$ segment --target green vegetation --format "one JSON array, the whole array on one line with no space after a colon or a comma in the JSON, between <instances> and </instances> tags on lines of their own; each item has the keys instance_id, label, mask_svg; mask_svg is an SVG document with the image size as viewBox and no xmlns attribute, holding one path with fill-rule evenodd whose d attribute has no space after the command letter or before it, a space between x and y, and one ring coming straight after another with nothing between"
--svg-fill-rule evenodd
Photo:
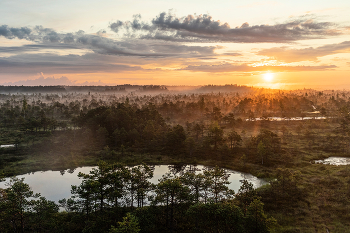
<instances>
[{"instance_id":1,"label":"green vegetation","mask_svg":"<svg viewBox=\"0 0 350 233\"><path fill-rule=\"evenodd\" d=\"M58 205L43 198L36 200L40 195L34 194L23 180L13 180L2 192L0 198L0 207L2 211L0 228L2 232L12 231L17 232L47 231L54 232L204 232L240 232L244 233L257 232L270 232L276 221L264 213L263 204L254 189L248 188L252 185L245 182L244 186L237 195L242 198L233 199L234 192L227 187L228 175L225 170L218 167L208 168L201 174L196 174L193 169L179 173L172 171L164 175L158 184L153 184L149 181L153 176L153 171L148 165L141 165L131 168L117 164L108 164L100 161L98 168L94 169L88 174L78 173L83 180L79 186L72 186L72 198L59 200L61 206L67 211L58 213ZM149 206L144 206L144 200L150 200ZM248 204L247 197L251 199ZM40 224L36 223L40 218ZM242 209L238 206L247 207Z\"/></svg>"},{"instance_id":2,"label":"green vegetation","mask_svg":"<svg viewBox=\"0 0 350 233\"><path fill-rule=\"evenodd\" d=\"M199 183L203 178L187 174L187 179L164 178L155 192L163 193L166 186L178 187L182 194L186 193L186 187L191 188L197 187L198 192L191 193L191 205L174 197L174 206L182 208L183 212L176 210L173 214L185 219L186 213L198 213L198 217L191 222L179 221L203 232L210 232L214 223L228 222L224 217L216 219L211 217L213 212L230 213L225 215L243 229L247 229L245 224L258 225L256 218L268 219L272 216L277 222L272 230L276 232L350 232L349 166L338 166L314 164L314 160L335 156L348 157L350 136L350 93L329 91L318 92L309 90L287 92L257 89L247 89L246 93L230 92L226 93L188 94L173 93L162 88L163 94L143 95L125 94L113 94L112 88L107 94L103 92L79 93L1 95L0 120L0 145L14 144L13 147L0 148L0 169L4 177L47 169L61 170L86 165L96 165L101 159L112 165L116 162L129 165L150 164L199 164L227 168L246 172L271 180L270 184L255 191L253 196L238 194L233 202L218 202L211 197L208 203L201 203L200 187L193 183L186 183L190 179ZM141 232L152 232L158 226L150 224L151 219L168 219L163 230L171 229L170 213L165 204L166 196L158 195L159 205L143 207L143 199L135 198L138 208L123 207L117 214L113 210L89 209L89 221L97 221L89 225L93 230L100 218L97 213L112 211L116 218L105 226L105 231L122 231L129 227L136 231L139 225ZM85 219L86 211L82 215L75 211L56 214L61 221L72 222L74 218ZM85 195L82 188L93 185L87 181L73 191L75 195ZM243 183L242 189L249 193L253 192L248 184ZM255 219L248 220L255 209ZM196 219L209 225L195 223ZM278 121L273 121L271 117L280 117ZM302 120L292 120L299 116Z\"/></svg>"}]
</instances>

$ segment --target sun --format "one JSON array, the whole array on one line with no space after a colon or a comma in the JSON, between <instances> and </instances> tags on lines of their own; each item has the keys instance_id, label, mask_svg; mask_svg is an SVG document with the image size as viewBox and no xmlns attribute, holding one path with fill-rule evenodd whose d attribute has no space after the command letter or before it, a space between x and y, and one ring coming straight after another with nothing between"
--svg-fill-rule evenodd
<instances>
[{"instance_id":1,"label":"sun","mask_svg":"<svg viewBox=\"0 0 350 233\"><path fill-rule=\"evenodd\" d=\"M263 76L263 77L266 82L270 82L273 81L274 77L274 74L272 73L265 73Z\"/></svg>"}]
</instances>

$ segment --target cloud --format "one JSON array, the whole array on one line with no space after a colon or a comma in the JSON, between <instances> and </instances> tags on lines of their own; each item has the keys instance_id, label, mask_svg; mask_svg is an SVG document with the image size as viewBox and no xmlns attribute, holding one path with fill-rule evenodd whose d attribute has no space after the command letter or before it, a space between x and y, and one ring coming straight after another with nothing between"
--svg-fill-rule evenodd
<instances>
[{"instance_id":1,"label":"cloud","mask_svg":"<svg viewBox=\"0 0 350 233\"><path fill-rule=\"evenodd\" d=\"M213 20L210 15L190 15L179 18L172 14L163 12L157 16L150 22L143 22L140 15L135 15L132 21L128 21L124 22L120 21L110 24L110 29L118 34L123 28L129 32L128 36L133 38L148 39L155 39L167 41L190 42L228 42L247 43L270 42L278 43L285 42L289 42L306 39L323 38L329 36L337 35L341 33L336 24L329 22L318 22L308 16L304 16L287 22L273 25L255 25L251 26L246 22L239 27L231 28L228 23L222 23L218 20Z\"/></svg>"},{"instance_id":2,"label":"cloud","mask_svg":"<svg viewBox=\"0 0 350 233\"><path fill-rule=\"evenodd\" d=\"M41 77L38 78L33 80L22 80L20 81L3 83L2 85L17 85L32 86L36 86L40 85L44 86L63 85L75 85L75 82L74 82L70 80L66 77L62 76L61 78L47 77L48 78L43 77L43 73L40 73Z\"/></svg>"},{"instance_id":3,"label":"cloud","mask_svg":"<svg viewBox=\"0 0 350 233\"><path fill-rule=\"evenodd\" d=\"M15 86L13 85L19 86L23 85L24 86L40 86L38 85L45 86L56 86L60 85L67 86L78 86L76 85L82 86L86 86L91 85L98 86L113 85L113 84L101 82L101 79L97 82L88 82L88 81L81 83L76 82L78 81L73 81L64 76L60 78L50 77L45 78L42 73L41 73L39 78L30 80L19 80L21 81L3 83L2 85L7 85Z\"/></svg>"},{"instance_id":4,"label":"cloud","mask_svg":"<svg viewBox=\"0 0 350 233\"><path fill-rule=\"evenodd\" d=\"M286 47L278 47L260 50L257 54L258 55L268 56L272 59L285 62L311 61L315 61L320 57L333 54L345 52L350 52L350 41L345 41L341 43L326 45L315 48L311 47L302 49L294 49Z\"/></svg>"},{"instance_id":5,"label":"cloud","mask_svg":"<svg viewBox=\"0 0 350 233\"><path fill-rule=\"evenodd\" d=\"M131 21L117 21L108 25L113 32L125 34L117 39L109 37L105 30L101 30L94 34L87 34L83 31L64 33L40 26L30 27L12 27L5 25L0 26L0 36L10 39L18 39L31 41L25 45L19 46L0 46L0 69L2 74L36 74L41 72L51 74L110 73L160 71L168 69L156 67L167 67L172 70L182 66L186 66L183 70L207 72L251 72L269 69L278 71L327 70L337 68L333 66L289 66L253 67L240 61L236 65L227 63L219 64L209 63L209 60L220 59L228 59L224 56L244 56L238 51L230 51L223 46L194 43L190 44L185 42L235 42L239 43L268 42L291 42L304 39L319 38L340 34L339 26L329 22L319 22L309 16L293 18L286 22L272 25L249 25L248 21L237 27L232 27L227 23L222 23L208 15L190 15L179 18L169 13L161 13L150 21L144 22L140 15L135 15ZM299 49L284 47L261 50L257 54L287 61L301 59L312 60L324 54L341 51L349 47L349 42L346 41L342 43L315 48ZM197 63L206 60L208 63Z\"/></svg>"},{"instance_id":6,"label":"cloud","mask_svg":"<svg viewBox=\"0 0 350 233\"><path fill-rule=\"evenodd\" d=\"M28 45L18 46L12 46L0 47L0 53L13 53L15 54L27 52L36 52L41 50L50 49L64 50L67 49L82 49L78 47L71 44L26 44Z\"/></svg>"},{"instance_id":7,"label":"cloud","mask_svg":"<svg viewBox=\"0 0 350 233\"><path fill-rule=\"evenodd\" d=\"M334 65L314 66L255 66L257 67L250 66L246 64L235 65L228 63L222 63L224 64L204 65L199 65L195 66L191 65L181 69L182 70L186 70L196 72L207 72L211 73L232 72L257 72L261 71L280 72L285 72L308 71L313 71L332 70L338 67Z\"/></svg>"},{"instance_id":8,"label":"cloud","mask_svg":"<svg viewBox=\"0 0 350 233\"><path fill-rule=\"evenodd\" d=\"M226 52L228 53L224 53L221 55L230 56L242 56L242 54L241 53L231 52Z\"/></svg>"},{"instance_id":9,"label":"cloud","mask_svg":"<svg viewBox=\"0 0 350 233\"><path fill-rule=\"evenodd\" d=\"M201 59L214 58L222 55L214 52L222 47L218 46L193 46L156 43L145 44L126 42L120 42L120 46L129 46L129 49L135 51L149 51L149 53L154 53L163 54L160 56L150 56L146 57L140 56L110 56L110 54L96 53L87 50L85 54L81 55L75 54L69 54L63 55L54 51L46 50L56 48L60 50L65 49L75 49L74 46L63 44L55 44L52 46L49 44L41 44L7 47L0 47L0 54L4 54L0 59L0 67L1 73L11 74L12 73L22 74L26 73L35 74L41 72L51 74L84 73L110 73L112 72L117 73L133 71L140 71L157 70L157 64L160 67L169 66L180 63L184 60L193 59ZM141 66L151 64L156 68L152 69L141 68ZM13 53L10 57L7 53ZM34 53L41 50L42 52Z\"/></svg>"},{"instance_id":10,"label":"cloud","mask_svg":"<svg viewBox=\"0 0 350 233\"><path fill-rule=\"evenodd\" d=\"M1 25L0 28L0 36L3 36L8 39L14 39L16 38L21 39L25 39L31 41L53 42L59 42L62 40L70 41L68 40L74 35L70 33L66 34L62 34L58 33L52 29L48 28L45 28L41 26L37 26L33 28L25 27L16 28L10 27L7 25Z\"/></svg>"},{"instance_id":11,"label":"cloud","mask_svg":"<svg viewBox=\"0 0 350 233\"><path fill-rule=\"evenodd\" d=\"M101 32L96 34L97 35L85 34L82 30L74 33L59 33L51 29L40 26L37 26L32 29L28 28L10 28L6 25L2 25L0 28L0 36L10 39L16 38L36 42L34 45L26 45L19 47L0 47L0 52L12 53L16 53L32 51L38 51L44 49L81 49L90 50L98 54L128 56L153 57L172 57L179 56L186 57L195 55L202 56L214 55L214 50L221 48L218 46L195 46L181 45L174 43L169 43L165 44L159 43L148 43L144 41L142 43L134 40L118 41L101 36Z\"/></svg>"},{"instance_id":12,"label":"cloud","mask_svg":"<svg viewBox=\"0 0 350 233\"><path fill-rule=\"evenodd\" d=\"M8 27L7 25L3 25L1 26L0 27L0 36L3 36L8 39L12 39L16 38L21 39L28 38L32 31L31 29L27 27L16 28Z\"/></svg>"},{"instance_id":13,"label":"cloud","mask_svg":"<svg viewBox=\"0 0 350 233\"><path fill-rule=\"evenodd\" d=\"M51 74L58 73L64 74L71 73L94 73L111 72L116 73L145 70L139 66L134 66L115 63L110 57L97 54L86 54L81 56L77 55L71 55L61 56L53 54L25 54L8 57L9 58L0 58L0 69L2 74L24 74L28 73L35 74L42 72Z\"/></svg>"}]
</instances>

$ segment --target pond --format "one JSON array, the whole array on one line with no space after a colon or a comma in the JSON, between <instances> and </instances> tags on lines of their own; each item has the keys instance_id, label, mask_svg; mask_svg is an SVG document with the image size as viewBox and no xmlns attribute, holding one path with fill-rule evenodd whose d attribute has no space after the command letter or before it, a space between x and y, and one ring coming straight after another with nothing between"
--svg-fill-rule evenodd
<instances>
[{"instance_id":1,"label":"pond","mask_svg":"<svg viewBox=\"0 0 350 233\"><path fill-rule=\"evenodd\" d=\"M74 170L56 171L47 171L30 173L23 175L19 175L18 178L25 178L24 181L26 183L30 186L35 193L41 193L41 196L45 197L49 200L55 201L57 204L59 199L68 198L71 196L70 189L71 191L71 185L78 185L82 182L77 176L79 172L85 173L89 173L92 169L97 167L80 167ZM253 184L255 188L259 187L268 183L267 181L258 178L250 174L235 171L231 170L225 170L230 174L229 181L230 183L229 188L234 190L237 193L241 184L240 180L246 179ZM154 176L150 181L155 184L156 184L161 177L171 169L176 170L173 166L163 165L156 165L154 171ZM6 181L0 182L0 188L6 188L6 183L11 179L6 177ZM196 170L203 170L204 166L199 165L195 166ZM186 167L188 168L191 166L187 165Z\"/></svg>"},{"instance_id":2,"label":"pond","mask_svg":"<svg viewBox=\"0 0 350 233\"><path fill-rule=\"evenodd\" d=\"M332 165L338 165L336 166L343 165L349 165L350 163L350 158L344 157L331 157L327 158L323 160L315 160L315 163L321 164Z\"/></svg>"},{"instance_id":3,"label":"pond","mask_svg":"<svg viewBox=\"0 0 350 233\"><path fill-rule=\"evenodd\" d=\"M310 120L315 119L317 120L326 119L328 118L321 116L317 116L319 117L293 117L289 118L285 117L275 117L259 118L253 118L252 121L265 121L263 120L272 121L295 121ZM246 119L246 121L251 121L250 119Z\"/></svg>"},{"instance_id":4,"label":"pond","mask_svg":"<svg viewBox=\"0 0 350 233\"><path fill-rule=\"evenodd\" d=\"M10 144L8 145L0 145L0 148L11 148L16 146L14 144Z\"/></svg>"}]
</instances>

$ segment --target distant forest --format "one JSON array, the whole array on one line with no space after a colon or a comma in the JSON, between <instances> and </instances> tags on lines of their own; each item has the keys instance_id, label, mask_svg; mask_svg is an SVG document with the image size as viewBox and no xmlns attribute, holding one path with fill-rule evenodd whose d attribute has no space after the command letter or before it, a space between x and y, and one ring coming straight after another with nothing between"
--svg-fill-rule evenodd
<instances>
[{"instance_id":1,"label":"distant forest","mask_svg":"<svg viewBox=\"0 0 350 233\"><path fill-rule=\"evenodd\" d=\"M39 171L51 170L62 171L83 166L100 166L88 174L81 173L82 183L70 191L76 198L64 200L58 204L46 199L38 199L25 181L13 179L8 187L0 190L0 232L221 232L240 232L244 233L269 232L350 232L350 171L348 166L337 166L316 162L333 157L350 157L350 92L329 90L319 91L307 89L290 91L265 89L234 85L190 87L186 86L156 86L121 85L111 86L73 87L69 86L43 87L1 87L0 102L0 177L7 177ZM179 167L190 165L218 166L215 171L209 169L206 177L196 176L189 173L185 176L162 178L157 186L137 177L149 177L147 166L168 165ZM243 183L239 192L233 194L223 185L218 185L226 175L220 171L224 168L252 174L258 178L264 178L269 183L254 190L249 183ZM207 194L212 197L223 193L226 198L205 200ZM207 193L202 198L194 198L200 190ZM143 169L130 170L129 166L144 165ZM119 204L124 198L132 200L129 204ZM142 201L148 199L152 206L143 206ZM157 198L152 200L146 195L146 191ZM24 205L17 205L26 194ZM66 210L59 213L59 207Z\"/></svg>"},{"instance_id":2,"label":"distant forest","mask_svg":"<svg viewBox=\"0 0 350 233\"><path fill-rule=\"evenodd\" d=\"M0 86L0 93L4 94L13 93L47 93L82 92L114 92L123 93L136 92L140 93L151 92L155 92L162 93L170 91L186 92L186 91L206 93L215 92L247 92L251 91L256 90L256 88L245 86L240 86L236 84L228 84L223 86L217 85L195 86L176 86L154 85L137 85L123 84L125 85L107 86L22 86Z\"/></svg>"}]
</instances>

